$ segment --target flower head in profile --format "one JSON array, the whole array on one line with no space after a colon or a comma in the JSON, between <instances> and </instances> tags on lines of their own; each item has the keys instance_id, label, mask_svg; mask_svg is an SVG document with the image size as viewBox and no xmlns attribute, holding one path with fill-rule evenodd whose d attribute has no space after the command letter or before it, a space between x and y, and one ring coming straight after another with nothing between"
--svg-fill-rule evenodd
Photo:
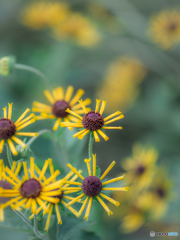
<instances>
[{"instance_id":1,"label":"flower head in profile","mask_svg":"<svg viewBox=\"0 0 180 240\"><path fill-rule=\"evenodd\" d=\"M9 106L8 113L7 112L7 107L3 108L4 112L4 117L0 119L0 153L2 153L5 141L7 141L8 144L13 155L17 155L18 153L12 141L12 140L23 147L26 148L26 144L23 141L16 137L17 136L27 136L34 137L38 135L38 133L24 132L19 132L20 130L33 123L34 121L35 123L34 115L32 112L28 117L24 118L29 111L30 113L30 109L27 108L22 115L18 118L16 122L14 122L11 120L12 114L12 102Z\"/></svg>"},{"instance_id":2,"label":"flower head in profile","mask_svg":"<svg viewBox=\"0 0 180 240\"><path fill-rule=\"evenodd\" d=\"M90 162L92 158L83 160L86 162L89 176L85 177L82 176L70 163L66 165L71 169L71 170L81 178L82 182L83 183L72 181L68 181L66 182L73 185L77 185L79 187L69 187L69 189L71 189L75 192L82 192L80 195L68 203L67 206L69 206L76 202L80 199L84 197L85 197L85 199L80 210L79 210L78 214L80 217L87 204L87 206L86 212L84 217L87 221L89 216L93 200L94 199L96 199L102 206L108 214L108 215L112 215L113 214L105 203L104 204L103 198L107 200L117 206L119 206L119 202L118 202L111 198L106 195L106 191L126 191L130 188L126 187L114 188L113 187L107 188L109 187L105 187L105 185L121 180L125 177L124 175L113 179L109 180L102 181L107 174L112 168L115 164L114 160L100 178L96 176L96 156L97 155L93 154L93 168L91 172Z\"/></svg>"},{"instance_id":3,"label":"flower head in profile","mask_svg":"<svg viewBox=\"0 0 180 240\"><path fill-rule=\"evenodd\" d=\"M155 166L158 156L158 154L154 147L146 146L145 147L139 144L137 144L133 146L133 152L132 157L125 158L121 165L127 172L127 180L128 184L132 184L131 187L131 191L129 191L129 195L130 193L134 194L143 189L149 187L152 181L156 168L156 164Z\"/></svg>"},{"instance_id":4,"label":"flower head in profile","mask_svg":"<svg viewBox=\"0 0 180 240\"><path fill-rule=\"evenodd\" d=\"M53 196L56 200L59 200L55 203L51 202L52 201L47 201L47 209L44 210L42 206L40 206L37 210L37 214L43 210L43 214L44 216L47 212L48 214L47 220L46 222L45 231L48 231L52 214L54 207L55 209L55 210L57 218L57 222L58 224L62 224L62 221L59 208L59 204L61 204L69 209L74 215L78 217L78 214L75 209L71 207L72 206L67 207L66 199L69 200L73 200L74 198L67 195L72 192L74 191L68 189L69 184L66 184L65 182L70 179L70 181L72 181L76 180L78 176L76 175L73 176L74 172L72 171L70 171L63 179L64 182L60 183L59 182L58 188L60 191L60 193L56 195L55 193ZM52 177L54 174L54 168L51 159L48 159L49 163L50 171ZM37 166L35 168L37 172L41 172L40 171ZM56 182L56 178L55 177L52 181L52 183L54 183ZM31 219L34 217L34 214L33 214L28 218ZM46 181L47 180L45 176L43 177L44 181ZM62 191L62 187L63 189L67 189ZM78 172L81 173L81 171Z\"/></svg>"},{"instance_id":5,"label":"flower head in profile","mask_svg":"<svg viewBox=\"0 0 180 240\"><path fill-rule=\"evenodd\" d=\"M5 193L2 198L2 196L0 196L0 221L4 221L4 209L6 208L5 204L12 199L10 198L13 197L13 194L10 194L11 191L14 186L15 185L11 182L9 182L5 179L4 175L5 173L5 169L4 164L2 159L0 159L0 195L4 190L4 188L7 192L7 196ZM18 173L18 172L21 167L21 163L19 161L18 165L16 162L13 162L13 164L11 170L16 177ZM15 206L12 202L9 206L14 209L15 207ZM16 210L21 210L20 208L16 208Z\"/></svg>"},{"instance_id":6,"label":"flower head in profile","mask_svg":"<svg viewBox=\"0 0 180 240\"><path fill-rule=\"evenodd\" d=\"M78 137L78 139L83 139L84 136L90 132L92 132L94 136L96 142L99 142L100 140L98 133L103 137L106 142L109 139L105 133L101 130L110 129L122 129L122 127L113 127L105 126L111 123L120 119L124 118L124 115L119 111L116 112L112 114L105 118L102 115L105 108L106 102L107 101L103 101L100 110L99 109L100 101L102 100L96 100L96 106L95 111L88 111L88 110L85 106L82 100L80 101L79 101L83 109L84 109L85 115L82 117L72 110L68 109L66 111L76 117L76 123L65 122L61 123L61 127L73 127L84 128L77 133L72 136L74 137ZM116 116L119 116L115 118L112 118Z\"/></svg>"},{"instance_id":7,"label":"flower head in profile","mask_svg":"<svg viewBox=\"0 0 180 240\"><path fill-rule=\"evenodd\" d=\"M75 112L75 114L83 114L84 112L79 103L77 103L84 93L84 90L80 89L77 92L73 98L72 97L73 92L74 88L71 86L69 86L66 92L67 93L64 93L63 88L59 87L53 90L52 94L47 90L44 91L44 93L51 105L50 106L42 103L36 102L33 103L33 106L32 111L35 112L40 112L41 114L40 116L36 116L37 121L38 120L51 118L52 119L56 119L53 129L53 130L57 130L60 125L60 122L63 120L67 122L74 121L79 122L79 119L76 118L72 116L66 111L68 108ZM87 105L91 103L91 100L88 98L83 101L83 105ZM70 127L71 131L72 127Z\"/></svg>"},{"instance_id":8,"label":"flower head in profile","mask_svg":"<svg viewBox=\"0 0 180 240\"><path fill-rule=\"evenodd\" d=\"M56 182L50 183L60 174L60 170L56 170L50 177L46 179L44 175L49 164L49 160L46 160L43 167L41 171L39 169L36 175L35 169L38 169L34 162L34 158L30 157L30 167L29 171L31 176L29 176L27 167L26 162L23 162L24 171L24 175L21 181L17 176L20 170L20 167L15 174L10 169L6 167L5 170L4 179L8 182L13 184L14 188L10 190L3 189L0 193L0 197L13 197L12 199L4 204L3 207L6 207L13 203L15 208L22 207L26 209L31 209L32 214L37 214L37 209L38 205L42 207L45 211L47 209L46 204L47 201L55 204L59 202L59 198L54 198L54 196L62 194L58 187L62 182L62 180L54 181Z\"/></svg>"},{"instance_id":9,"label":"flower head in profile","mask_svg":"<svg viewBox=\"0 0 180 240\"><path fill-rule=\"evenodd\" d=\"M12 73L12 72L14 68L15 61L15 57L11 56L4 56L6 57L2 57L0 60L0 74L6 76Z\"/></svg>"},{"instance_id":10,"label":"flower head in profile","mask_svg":"<svg viewBox=\"0 0 180 240\"><path fill-rule=\"evenodd\" d=\"M33 2L29 5L24 8L21 13L20 20L22 24L34 29L37 30L54 26L58 23L63 21L68 17L69 13L69 5L65 2L60 2L54 1L56 2L48 1L44 0L46 1L40 0L42 1L35 1Z\"/></svg>"},{"instance_id":11,"label":"flower head in profile","mask_svg":"<svg viewBox=\"0 0 180 240\"><path fill-rule=\"evenodd\" d=\"M150 24L149 33L153 40L158 44L164 49L167 49L180 42L180 16L179 11L175 10L169 10L163 11L152 17Z\"/></svg>"},{"instance_id":12,"label":"flower head in profile","mask_svg":"<svg viewBox=\"0 0 180 240\"><path fill-rule=\"evenodd\" d=\"M53 30L53 37L58 40L64 40L68 39L76 41L79 44L85 46L92 46L97 43L100 39L100 36L98 32L91 22L85 17L79 13L71 13L67 19L65 21L61 22L54 27Z\"/></svg>"}]
</instances>

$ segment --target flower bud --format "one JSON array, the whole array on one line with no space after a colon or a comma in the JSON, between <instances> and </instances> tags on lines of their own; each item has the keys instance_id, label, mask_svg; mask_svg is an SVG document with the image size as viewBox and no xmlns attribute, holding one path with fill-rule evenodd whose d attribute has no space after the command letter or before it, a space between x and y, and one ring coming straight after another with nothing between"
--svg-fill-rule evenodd
<instances>
[{"instance_id":1,"label":"flower bud","mask_svg":"<svg viewBox=\"0 0 180 240\"><path fill-rule=\"evenodd\" d=\"M6 57L2 57L0 60L0 74L6 76L12 73L13 69L14 69L15 61L15 57L13 56L4 56Z\"/></svg>"}]
</instances>

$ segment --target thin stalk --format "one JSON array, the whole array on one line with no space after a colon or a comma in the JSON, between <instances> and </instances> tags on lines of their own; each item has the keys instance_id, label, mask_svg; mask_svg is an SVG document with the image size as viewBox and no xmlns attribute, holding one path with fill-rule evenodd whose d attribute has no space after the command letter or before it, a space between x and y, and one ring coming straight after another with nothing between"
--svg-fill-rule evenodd
<instances>
[{"instance_id":1,"label":"thin stalk","mask_svg":"<svg viewBox=\"0 0 180 240\"><path fill-rule=\"evenodd\" d=\"M12 156L11 153L8 143L6 143L7 155L7 157L10 167L11 168L13 164Z\"/></svg>"},{"instance_id":2,"label":"thin stalk","mask_svg":"<svg viewBox=\"0 0 180 240\"><path fill-rule=\"evenodd\" d=\"M63 159L64 160L59 163L63 165L64 172L65 171L67 174L68 168L67 170L66 163L67 165L69 161L67 152L65 142L65 133L64 135L65 129L63 129L62 137L61 135L59 141L61 153Z\"/></svg>"},{"instance_id":3,"label":"thin stalk","mask_svg":"<svg viewBox=\"0 0 180 240\"><path fill-rule=\"evenodd\" d=\"M89 157L90 158L92 159L92 153L93 145L93 141L94 137L93 132L90 132L89 145L88 149Z\"/></svg>"},{"instance_id":4,"label":"thin stalk","mask_svg":"<svg viewBox=\"0 0 180 240\"><path fill-rule=\"evenodd\" d=\"M34 215L34 229L33 227L34 232L36 235L37 236L40 238L43 238L45 236L39 232L38 229L38 224L37 215Z\"/></svg>"},{"instance_id":5,"label":"thin stalk","mask_svg":"<svg viewBox=\"0 0 180 240\"><path fill-rule=\"evenodd\" d=\"M26 144L29 148L31 144L40 136L45 133L50 133L50 134L52 138L52 131L51 131L47 129L42 129L44 130L39 131L37 136L36 137L32 137Z\"/></svg>"},{"instance_id":6,"label":"thin stalk","mask_svg":"<svg viewBox=\"0 0 180 240\"><path fill-rule=\"evenodd\" d=\"M45 75L40 71L35 68L22 64L15 64L15 68L18 69L25 70L35 73L37 75L43 80L47 87L47 88L51 87L49 85L49 82Z\"/></svg>"},{"instance_id":7,"label":"thin stalk","mask_svg":"<svg viewBox=\"0 0 180 240\"><path fill-rule=\"evenodd\" d=\"M22 212L18 211L17 211L13 209L14 212L28 225L34 232L37 237L41 239L45 237L46 236L42 234L38 231L37 226L37 218L35 214L34 217L34 227L32 224L30 220L26 218Z\"/></svg>"}]
</instances>

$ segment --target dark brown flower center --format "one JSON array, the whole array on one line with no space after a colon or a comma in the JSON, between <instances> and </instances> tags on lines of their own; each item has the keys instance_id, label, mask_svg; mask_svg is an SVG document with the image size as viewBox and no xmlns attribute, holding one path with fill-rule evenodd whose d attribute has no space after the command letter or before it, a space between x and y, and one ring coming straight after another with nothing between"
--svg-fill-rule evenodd
<instances>
[{"instance_id":1,"label":"dark brown flower center","mask_svg":"<svg viewBox=\"0 0 180 240\"><path fill-rule=\"evenodd\" d=\"M100 113L93 111L89 111L91 112L86 113L83 118L82 123L84 127L85 128L91 131L94 131L100 129L104 125L104 121L103 117Z\"/></svg>"},{"instance_id":2,"label":"dark brown flower center","mask_svg":"<svg viewBox=\"0 0 180 240\"><path fill-rule=\"evenodd\" d=\"M52 113L57 117L63 118L66 117L69 113L64 110L67 110L67 108L71 109L71 108L68 102L67 102L63 100L55 102L52 106Z\"/></svg>"},{"instance_id":3,"label":"dark brown flower center","mask_svg":"<svg viewBox=\"0 0 180 240\"><path fill-rule=\"evenodd\" d=\"M39 196L41 192L42 188L41 184L40 183L40 182L35 179L31 178L33 179L30 179L24 182L21 186L20 191L21 195L25 198L35 198Z\"/></svg>"},{"instance_id":4,"label":"dark brown flower center","mask_svg":"<svg viewBox=\"0 0 180 240\"><path fill-rule=\"evenodd\" d=\"M63 196L63 190L60 195L52 196L55 198L59 198L60 202L62 200ZM56 190L58 190L57 188Z\"/></svg>"},{"instance_id":5,"label":"dark brown flower center","mask_svg":"<svg viewBox=\"0 0 180 240\"><path fill-rule=\"evenodd\" d=\"M145 169L145 167L143 166L138 166L138 168L136 170L137 175L142 175L144 173Z\"/></svg>"},{"instance_id":6,"label":"dark brown flower center","mask_svg":"<svg viewBox=\"0 0 180 240\"><path fill-rule=\"evenodd\" d=\"M3 118L1 119L0 120L0 139L6 139L10 138L14 135L16 131L16 127L13 121L12 121L8 119Z\"/></svg>"},{"instance_id":7,"label":"dark brown flower center","mask_svg":"<svg viewBox=\"0 0 180 240\"><path fill-rule=\"evenodd\" d=\"M102 188L102 183L100 179L94 176L89 176L85 178L84 179L81 186L82 188L83 193L87 196L92 197L96 196L101 192Z\"/></svg>"},{"instance_id":8,"label":"dark brown flower center","mask_svg":"<svg viewBox=\"0 0 180 240\"><path fill-rule=\"evenodd\" d=\"M171 23L169 23L168 27L168 31L171 32L175 31L177 28L177 23L173 22Z\"/></svg>"},{"instance_id":9,"label":"dark brown flower center","mask_svg":"<svg viewBox=\"0 0 180 240\"><path fill-rule=\"evenodd\" d=\"M163 198L165 195L165 190L163 188L159 187L157 190L157 193L160 198Z\"/></svg>"},{"instance_id":10,"label":"dark brown flower center","mask_svg":"<svg viewBox=\"0 0 180 240\"><path fill-rule=\"evenodd\" d=\"M11 185L9 185L11 184L5 181L1 180L0 181L0 187L4 189L12 189ZM0 204L3 203L5 203L11 199L8 197L0 197Z\"/></svg>"}]
</instances>

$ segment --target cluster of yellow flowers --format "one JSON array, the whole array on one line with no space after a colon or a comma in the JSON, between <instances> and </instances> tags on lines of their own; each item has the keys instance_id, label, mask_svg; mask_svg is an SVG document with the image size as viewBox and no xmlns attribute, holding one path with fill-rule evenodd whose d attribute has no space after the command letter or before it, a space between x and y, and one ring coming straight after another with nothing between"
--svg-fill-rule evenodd
<instances>
[{"instance_id":1,"label":"cluster of yellow flowers","mask_svg":"<svg viewBox=\"0 0 180 240\"><path fill-rule=\"evenodd\" d=\"M113 111L118 108L122 109L123 111L132 105L132 104L137 97L140 91L139 90L139 84L144 78L146 74L146 71L142 65L141 62L136 59L125 57L121 57L123 58L118 59L113 62L109 68L103 83L98 92L98 95L102 98L108 101L109 105L109 107L107 107L106 111Z\"/></svg>"},{"instance_id":2,"label":"cluster of yellow flowers","mask_svg":"<svg viewBox=\"0 0 180 240\"><path fill-rule=\"evenodd\" d=\"M116 211L114 217L117 218L121 218L122 223L120 229L127 233L135 231L148 222L150 222L159 219L166 211L169 201L172 200L171 184L168 178L167 174L163 166L159 167L155 164L158 158L158 154L154 147L150 146L144 146L139 144L135 144L133 148L133 152L131 157L126 158L121 164L122 168L127 172L126 177L126 183L130 186L130 190L126 196L117 192L112 195L117 199L121 199L123 211L120 212Z\"/></svg>"},{"instance_id":3,"label":"cluster of yellow flowers","mask_svg":"<svg viewBox=\"0 0 180 240\"><path fill-rule=\"evenodd\" d=\"M23 141L15 136L23 136L36 137L39 133L25 132L20 131L37 120L50 119L55 120L53 130L55 131L62 127L68 127L71 131L73 127L81 129L72 136L81 139L90 132L90 140L91 144L94 138L96 142L100 141L99 134L106 141L110 138L103 132L107 129L122 129L122 126L107 126L111 123L123 118L124 116L119 110L104 118L102 115L105 109L106 101L102 101L101 107L100 104L101 100L96 99L96 106L94 111L87 107L91 102L89 98L79 100L85 92L80 88L73 97L74 88L70 85L65 93L62 87L58 87L50 91L45 89L44 93L50 104L42 103L35 101L31 110L36 113L40 113L40 115L36 115L32 112L28 117L24 117L31 111L27 108L15 122L12 119L12 103L7 107L3 108L4 116L0 120L0 154L3 150L5 144L6 145L10 167L5 167L2 158L0 161L0 220L4 221L4 209L9 206L16 211L21 211L24 209L30 209L32 214L29 218L33 218L42 211L43 215L48 214L45 230L46 232L49 227L52 213L54 208L57 216L57 223L62 224L61 216L59 209L59 205L63 205L67 208L77 217L81 215L86 207L84 219L88 220L93 200L96 199L110 216L113 213L102 199L107 200L118 207L119 203L107 195L106 191L127 191L129 187L105 187L109 184L124 179L124 175L108 180L104 179L107 174L115 164L114 160L104 173L100 177L96 161L96 155L91 152L88 159L83 160L87 163L88 176L84 177L81 170L78 170L69 163L67 165L71 171L64 177L59 179L60 170L54 171L53 163L51 159L46 160L41 171L31 156L29 168L26 161L22 162L11 162L11 154L18 155L19 146L25 148L29 147ZM83 203L78 212L70 206L76 202ZM50 176L46 178L46 172L49 165ZM24 175L19 174L23 164ZM69 194L77 194L77 196L69 196ZM15 147L13 141L18 145ZM79 178L81 181L74 181ZM56 180L57 176L59 180Z\"/></svg>"},{"instance_id":4,"label":"cluster of yellow flowers","mask_svg":"<svg viewBox=\"0 0 180 240\"><path fill-rule=\"evenodd\" d=\"M77 12L73 12L70 8L69 4L65 2L49 1L34 1L28 6L23 9L21 13L20 18L21 23L33 29L38 30L46 28L53 30L51 34L54 39L62 41L65 40L72 40L83 46L92 46L100 40L100 36L94 25L90 21L88 18Z\"/></svg>"}]
</instances>

